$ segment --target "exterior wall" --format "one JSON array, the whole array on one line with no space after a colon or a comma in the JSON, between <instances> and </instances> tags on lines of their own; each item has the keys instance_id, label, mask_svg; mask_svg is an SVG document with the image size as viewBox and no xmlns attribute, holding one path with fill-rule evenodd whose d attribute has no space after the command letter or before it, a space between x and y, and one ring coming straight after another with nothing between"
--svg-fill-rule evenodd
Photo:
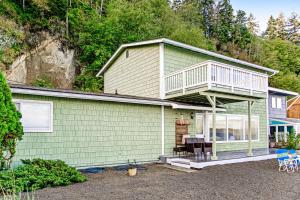
<instances>
[{"instance_id":1,"label":"exterior wall","mask_svg":"<svg viewBox=\"0 0 300 200\"><path fill-rule=\"evenodd\" d=\"M272 118L287 118L287 111L286 96L277 95L271 94L269 94L268 103L269 117ZM281 98L282 106L281 104L281 109L276 108L272 108L272 97L279 98Z\"/></svg>"},{"instance_id":2,"label":"exterior wall","mask_svg":"<svg viewBox=\"0 0 300 200\"><path fill-rule=\"evenodd\" d=\"M160 88L159 49L159 44L154 45L132 48L128 49L130 57L126 58L126 50L123 52L104 74L104 93L113 93L117 90L118 94L119 94L148 97L159 98L160 96Z\"/></svg>"},{"instance_id":3,"label":"exterior wall","mask_svg":"<svg viewBox=\"0 0 300 200\"><path fill-rule=\"evenodd\" d=\"M220 59L210 56L184 49L168 45L165 45L164 58L165 58L164 65L165 67L164 71L164 75L167 75L174 72L185 68L198 63L203 62L207 60L212 60L232 65L242 68L248 69L249 70L251 68L236 63L232 63L225 60ZM251 70L255 71L262 72L261 71L254 69Z\"/></svg>"},{"instance_id":4,"label":"exterior wall","mask_svg":"<svg viewBox=\"0 0 300 200\"><path fill-rule=\"evenodd\" d=\"M161 123L161 106L142 105L121 103L117 103L59 98L24 95L18 95L14 94L13 99L20 99L46 101L53 101L53 133L25 133L23 139L17 146L17 153L14 161L14 165L20 163L20 159L30 159L34 158L53 159L60 159L65 161L70 165L78 167L84 166L103 165L113 165L127 163L128 159L136 159L137 162L156 161L161 154L162 146L161 140L162 136ZM185 119L190 119L190 113L193 111L177 110L173 110L169 107L165 107L165 155L172 155L172 149L175 144L175 122L182 114ZM190 132L194 134L194 121L190 126Z\"/></svg>"},{"instance_id":5,"label":"exterior wall","mask_svg":"<svg viewBox=\"0 0 300 200\"><path fill-rule=\"evenodd\" d=\"M86 166L127 163L127 159L135 159L138 161L150 161L157 160L161 152L161 110L160 106L154 106L131 104L81 100L58 98L14 95L14 99L24 99L52 101L54 110L53 133L25 133L23 140L17 145L17 154L14 161L18 162L21 159L43 158L44 159L60 159L65 161L72 166Z\"/></svg>"}]
</instances>

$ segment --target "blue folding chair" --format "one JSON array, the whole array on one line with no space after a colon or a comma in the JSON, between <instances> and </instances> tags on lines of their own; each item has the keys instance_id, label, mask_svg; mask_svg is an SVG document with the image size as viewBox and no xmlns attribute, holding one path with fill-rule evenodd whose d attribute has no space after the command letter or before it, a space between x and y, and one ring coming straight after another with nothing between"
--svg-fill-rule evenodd
<instances>
[{"instance_id":1,"label":"blue folding chair","mask_svg":"<svg viewBox=\"0 0 300 200\"><path fill-rule=\"evenodd\" d=\"M286 149L279 149L277 150L276 150L278 165L279 163L279 169L280 173L282 171L287 171L288 173L296 171L295 170L295 165L294 161L289 158L288 154L288 150Z\"/></svg>"},{"instance_id":2,"label":"blue folding chair","mask_svg":"<svg viewBox=\"0 0 300 200\"><path fill-rule=\"evenodd\" d=\"M293 149L289 151L289 152L291 156L292 161L293 159L295 166L295 170L296 168L297 172L299 167L298 167L300 164L300 159L296 152L297 151Z\"/></svg>"}]
</instances>

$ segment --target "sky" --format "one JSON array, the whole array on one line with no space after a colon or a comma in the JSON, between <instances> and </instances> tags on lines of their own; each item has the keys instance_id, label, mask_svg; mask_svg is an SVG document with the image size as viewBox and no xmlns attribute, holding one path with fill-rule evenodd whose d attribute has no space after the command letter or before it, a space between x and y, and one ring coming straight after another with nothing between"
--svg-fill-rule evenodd
<instances>
[{"instance_id":1,"label":"sky","mask_svg":"<svg viewBox=\"0 0 300 200\"><path fill-rule=\"evenodd\" d=\"M231 0L232 5L235 10L239 10L240 9L245 11L248 15L251 13L255 16L256 20L259 24L261 32L265 30L267 26L267 22L270 16L272 15L276 18L282 11L286 18L290 16L292 12L293 12L297 13L300 17L300 0Z\"/></svg>"}]
</instances>

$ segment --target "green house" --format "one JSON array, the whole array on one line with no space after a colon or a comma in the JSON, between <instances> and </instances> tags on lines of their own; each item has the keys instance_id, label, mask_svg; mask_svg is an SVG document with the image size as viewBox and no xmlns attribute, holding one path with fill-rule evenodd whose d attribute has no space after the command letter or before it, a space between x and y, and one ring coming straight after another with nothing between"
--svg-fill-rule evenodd
<instances>
[{"instance_id":1,"label":"green house","mask_svg":"<svg viewBox=\"0 0 300 200\"><path fill-rule=\"evenodd\" d=\"M69 164L77 167L114 165L126 163L128 159L140 162L157 162L160 156L172 156L175 143L175 122L179 119L183 119L189 122L188 130L190 135L202 135L207 142L211 142L213 149L212 160L218 160L218 153L242 150L247 152L247 156L253 156L252 149L268 149L268 78L278 72L271 69L211 52L188 45L167 39L152 40L122 45L101 69L96 76L104 76L104 93L100 94L38 88L16 85L11 85L14 99L23 116L22 120L25 132L24 139L19 143L15 163L21 159L37 157L47 159L63 159Z\"/></svg>"}]
</instances>

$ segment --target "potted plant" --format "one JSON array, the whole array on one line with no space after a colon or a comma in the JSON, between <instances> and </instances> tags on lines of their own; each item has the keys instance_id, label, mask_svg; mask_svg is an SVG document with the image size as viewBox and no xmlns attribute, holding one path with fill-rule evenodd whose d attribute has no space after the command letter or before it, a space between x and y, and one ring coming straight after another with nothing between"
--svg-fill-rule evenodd
<instances>
[{"instance_id":1,"label":"potted plant","mask_svg":"<svg viewBox=\"0 0 300 200\"><path fill-rule=\"evenodd\" d=\"M128 175L131 176L136 176L137 172L137 167L136 162L134 159L134 163L130 163L129 159L128 162Z\"/></svg>"},{"instance_id":2,"label":"potted plant","mask_svg":"<svg viewBox=\"0 0 300 200\"><path fill-rule=\"evenodd\" d=\"M293 128L290 134L288 134L287 147L288 149L292 149L297 150L298 155L300 153L298 147L299 147L300 139L300 135L296 135L294 130Z\"/></svg>"}]
</instances>

